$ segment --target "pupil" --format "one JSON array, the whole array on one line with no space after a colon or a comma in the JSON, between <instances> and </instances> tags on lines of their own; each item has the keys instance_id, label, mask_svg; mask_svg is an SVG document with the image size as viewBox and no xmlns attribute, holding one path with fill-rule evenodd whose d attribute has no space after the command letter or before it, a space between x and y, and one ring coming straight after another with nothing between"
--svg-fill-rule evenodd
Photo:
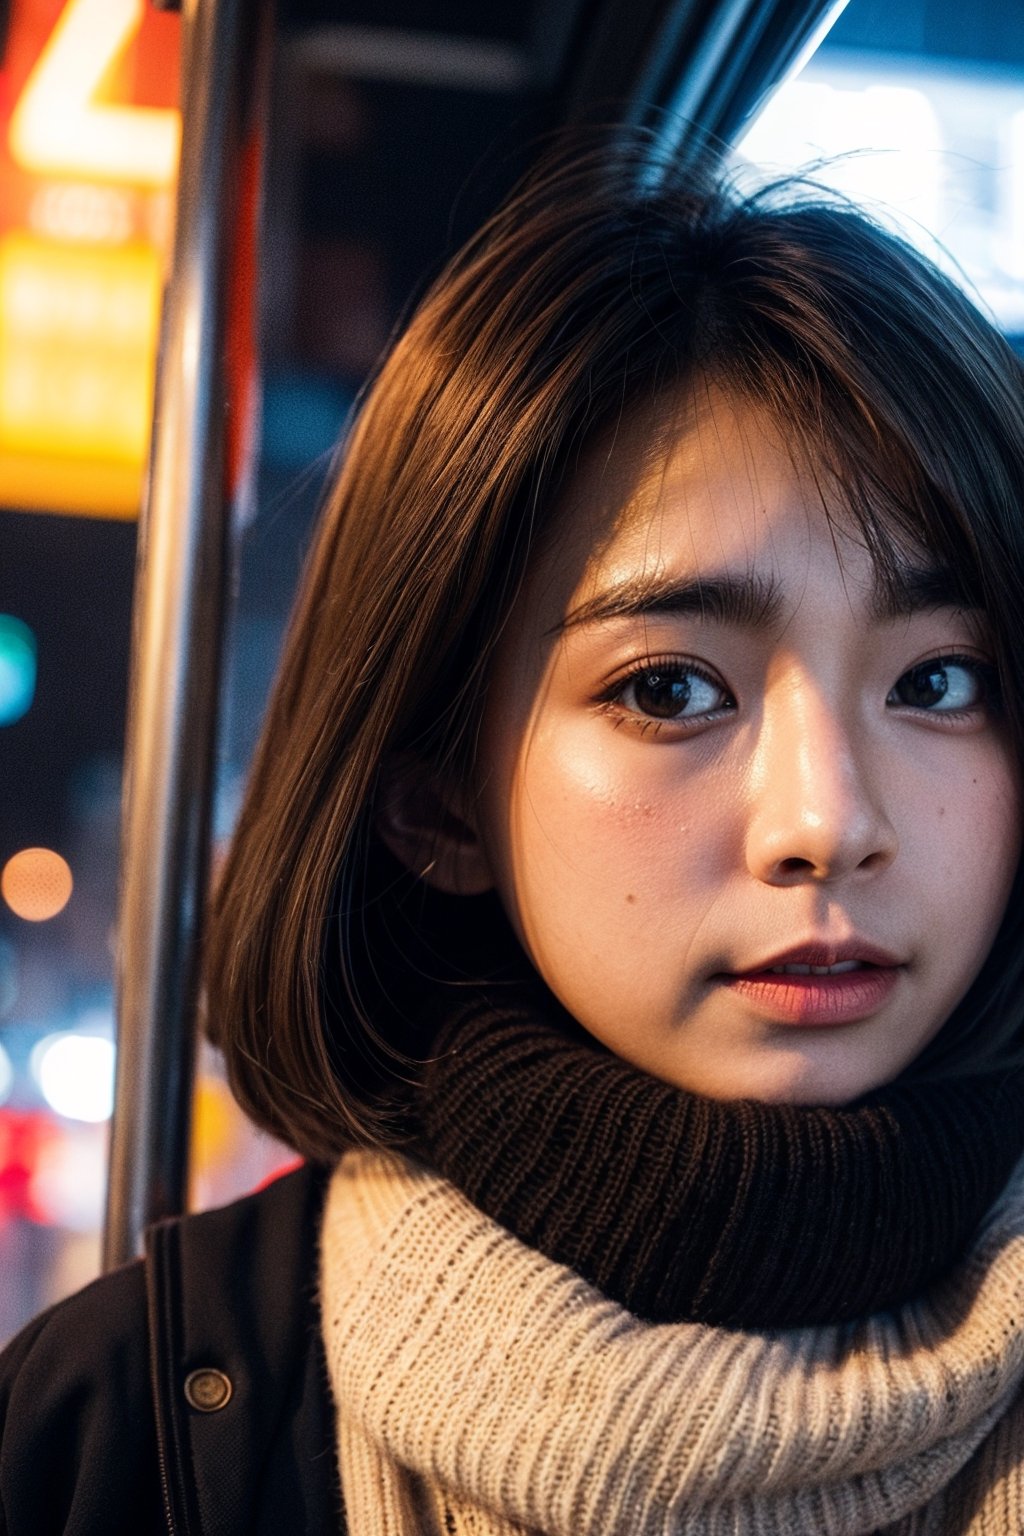
<instances>
[{"instance_id":1,"label":"pupil","mask_svg":"<svg viewBox=\"0 0 1024 1536\"><path fill-rule=\"evenodd\" d=\"M687 679L667 676L658 672L649 672L638 679L636 686L637 703L645 713L662 718L670 718L680 713L689 702L691 690Z\"/></svg>"},{"instance_id":2,"label":"pupil","mask_svg":"<svg viewBox=\"0 0 1024 1536\"><path fill-rule=\"evenodd\" d=\"M902 691L904 702L922 706L936 703L944 697L948 690L948 677L944 668L931 666L926 666L911 673Z\"/></svg>"}]
</instances>

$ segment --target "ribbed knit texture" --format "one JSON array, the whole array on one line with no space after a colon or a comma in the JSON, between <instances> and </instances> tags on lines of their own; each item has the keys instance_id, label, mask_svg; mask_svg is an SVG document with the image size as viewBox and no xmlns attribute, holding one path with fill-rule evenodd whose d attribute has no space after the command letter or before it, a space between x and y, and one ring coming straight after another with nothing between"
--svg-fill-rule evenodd
<instances>
[{"instance_id":1,"label":"ribbed knit texture","mask_svg":"<svg viewBox=\"0 0 1024 1536\"><path fill-rule=\"evenodd\" d=\"M495 1007L480 999L461 1009L441 1029L416 1107L424 1137L422 1157L522 1241L576 1272L641 1318L658 1322L703 1321L733 1326L776 1327L850 1319L908 1300L945 1271L963 1251L1024 1150L1024 1079L975 1079L883 1089L858 1107L838 1109L712 1100L663 1083L596 1046L577 1026L543 1018L532 1001Z\"/></svg>"},{"instance_id":2,"label":"ribbed knit texture","mask_svg":"<svg viewBox=\"0 0 1024 1536\"><path fill-rule=\"evenodd\" d=\"M339 1457L350 1536L779 1536L1016 1536L1024 1530L1024 1329L1024 1166L1018 1168L957 1269L919 1301L863 1322L762 1334L696 1324L654 1325L641 1322L574 1274L513 1238L438 1175L390 1154L348 1153L332 1178L321 1237L321 1289L324 1341L338 1415Z\"/></svg>"}]
</instances>

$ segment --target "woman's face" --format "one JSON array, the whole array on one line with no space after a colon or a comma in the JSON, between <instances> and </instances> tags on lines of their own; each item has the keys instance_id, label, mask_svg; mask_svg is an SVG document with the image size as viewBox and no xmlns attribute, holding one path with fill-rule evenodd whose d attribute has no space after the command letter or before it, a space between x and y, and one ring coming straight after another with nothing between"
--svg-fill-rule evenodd
<instances>
[{"instance_id":1,"label":"woman's face","mask_svg":"<svg viewBox=\"0 0 1024 1536\"><path fill-rule=\"evenodd\" d=\"M799 472L766 415L729 393L710 391L700 421L654 454L649 426L636 416L581 460L550 544L537 558L498 646L482 729L475 822L488 868L517 934L549 987L587 1030L626 1060L664 1080L714 1097L842 1104L893 1078L933 1037L978 973L999 927L1021 850L1018 784L1009 747L991 708L991 660L979 615L957 609L923 553L909 561L906 602L887 603L853 525L810 475Z\"/></svg>"}]
</instances>

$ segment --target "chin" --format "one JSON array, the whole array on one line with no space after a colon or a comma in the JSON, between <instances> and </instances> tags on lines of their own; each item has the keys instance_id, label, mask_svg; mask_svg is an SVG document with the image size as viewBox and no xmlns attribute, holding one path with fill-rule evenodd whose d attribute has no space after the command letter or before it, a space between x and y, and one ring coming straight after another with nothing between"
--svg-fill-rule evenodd
<instances>
[{"instance_id":1,"label":"chin","mask_svg":"<svg viewBox=\"0 0 1024 1536\"><path fill-rule=\"evenodd\" d=\"M897 1073L880 1065L874 1068L867 1064L845 1063L837 1067L826 1068L823 1063L794 1057L789 1052L782 1061L776 1056L762 1062L750 1062L740 1071L733 1073L723 1072L700 1082L682 1073L668 1078L678 1086L721 1101L751 1100L768 1104L837 1108L850 1103L893 1080Z\"/></svg>"}]
</instances>

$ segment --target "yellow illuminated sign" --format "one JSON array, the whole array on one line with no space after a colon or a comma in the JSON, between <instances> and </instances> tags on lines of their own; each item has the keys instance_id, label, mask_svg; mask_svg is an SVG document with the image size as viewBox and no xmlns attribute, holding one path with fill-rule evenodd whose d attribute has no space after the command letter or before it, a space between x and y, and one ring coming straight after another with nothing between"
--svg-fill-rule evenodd
<instances>
[{"instance_id":1,"label":"yellow illuminated sign","mask_svg":"<svg viewBox=\"0 0 1024 1536\"><path fill-rule=\"evenodd\" d=\"M95 96L103 78L139 29L143 19L145 0L69 0L24 88L11 119L10 146L13 157L24 168L38 174L97 176L138 185L165 187L171 184L177 165L180 131L179 113L169 109L96 103Z\"/></svg>"},{"instance_id":2,"label":"yellow illuminated sign","mask_svg":"<svg viewBox=\"0 0 1024 1536\"><path fill-rule=\"evenodd\" d=\"M151 411L151 372L159 315L161 277L158 257L150 246L137 245L114 249L62 246L17 232L0 239L0 452L69 455L91 460L113 459L138 464L146 453Z\"/></svg>"},{"instance_id":3,"label":"yellow illuminated sign","mask_svg":"<svg viewBox=\"0 0 1024 1536\"><path fill-rule=\"evenodd\" d=\"M177 40L170 18L152 14L140 0L12 0L8 56L24 60L11 84L15 105L0 144L0 166L9 214L0 203L0 506L132 518L138 511L149 441L163 272L170 233L168 211L179 151L180 114L170 107L113 101L112 94L173 101Z\"/></svg>"}]
</instances>

